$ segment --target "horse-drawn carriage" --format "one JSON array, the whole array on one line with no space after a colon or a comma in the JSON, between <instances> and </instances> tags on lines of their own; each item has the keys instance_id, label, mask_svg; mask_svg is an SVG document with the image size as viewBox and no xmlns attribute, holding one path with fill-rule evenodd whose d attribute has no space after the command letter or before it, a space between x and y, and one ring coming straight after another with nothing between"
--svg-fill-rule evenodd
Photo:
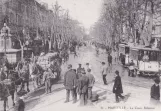
<instances>
[{"instance_id":1,"label":"horse-drawn carriage","mask_svg":"<svg viewBox=\"0 0 161 111\"><path fill-rule=\"evenodd\" d=\"M53 74L56 75L55 78L56 79L57 77L57 80L60 76L61 70L62 60L59 54L60 53L54 52L56 53L49 53L45 55L40 56L37 61L37 64L43 68L43 70L47 68L50 68Z\"/></svg>"}]
</instances>

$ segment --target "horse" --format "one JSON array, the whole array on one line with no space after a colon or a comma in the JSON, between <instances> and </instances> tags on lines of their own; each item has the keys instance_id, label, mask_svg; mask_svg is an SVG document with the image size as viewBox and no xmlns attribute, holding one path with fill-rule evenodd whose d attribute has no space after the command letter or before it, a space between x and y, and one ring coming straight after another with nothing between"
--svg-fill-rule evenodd
<instances>
[{"instance_id":1,"label":"horse","mask_svg":"<svg viewBox=\"0 0 161 111\"><path fill-rule=\"evenodd\" d=\"M53 74L56 73L57 76L56 77L57 80L59 80L61 72L61 62L60 64L58 60L56 60L53 62L54 63L50 65L50 68Z\"/></svg>"},{"instance_id":2,"label":"horse","mask_svg":"<svg viewBox=\"0 0 161 111\"><path fill-rule=\"evenodd\" d=\"M19 92L23 90L25 86L26 83L28 93L30 91L29 88L29 67L27 61L22 62L21 60L17 65L16 69L16 73L17 72L19 77L16 81L18 82L16 82L17 84L15 85L21 85L21 87L19 91Z\"/></svg>"},{"instance_id":3,"label":"horse","mask_svg":"<svg viewBox=\"0 0 161 111\"><path fill-rule=\"evenodd\" d=\"M42 85L41 80L44 70L43 69L41 66L34 62L35 63L30 63L29 67L30 71L30 74L31 76L34 89L37 90L35 89Z\"/></svg>"},{"instance_id":4,"label":"horse","mask_svg":"<svg viewBox=\"0 0 161 111\"><path fill-rule=\"evenodd\" d=\"M60 56L62 59L63 63L67 62L69 60L69 56L68 52L63 50L63 51L60 52Z\"/></svg>"}]
</instances>

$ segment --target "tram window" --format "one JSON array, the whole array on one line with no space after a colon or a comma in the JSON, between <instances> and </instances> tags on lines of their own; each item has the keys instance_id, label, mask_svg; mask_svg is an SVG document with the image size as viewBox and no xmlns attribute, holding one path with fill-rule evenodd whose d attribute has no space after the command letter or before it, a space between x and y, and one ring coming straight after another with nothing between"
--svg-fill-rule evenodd
<instances>
[{"instance_id":1,"label":"tram window","mask_svg":"<svg viewBox=\"0 0 161 111\"><path fill-rule=\"evenodd\" d=\"M149 60L152 61L157 61L158 59L158 52L154 51L150 51L149 54L150 52L149 56Z\"/></svg>"},{"instance_id":2,"label":"tram window","mask_svg":"<svg viewBox=\"0 0 161 111\"><path fill-rule=\"evenodd\" d=\"M125 54L129 54L130 48L129 47L125 47Z\"/></svg>"},{"instance_id":3,"label":"tram window","mask_svg":"<svg viewBox=\"0 0 161 111\"><path fill-rule=\"evenodd\" d=\"M144 51L140 50L139 52L138 59L141 60L142 60L144 55Z\"/></svg>"}]
</instances>

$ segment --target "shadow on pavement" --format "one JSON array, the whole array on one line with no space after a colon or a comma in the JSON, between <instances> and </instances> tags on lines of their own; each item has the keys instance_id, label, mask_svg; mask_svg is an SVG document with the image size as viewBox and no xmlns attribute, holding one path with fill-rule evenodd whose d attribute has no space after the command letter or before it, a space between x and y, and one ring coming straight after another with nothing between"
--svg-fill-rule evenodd
<instances>
[{"instance_id":1,"label":"shadow on pavement","mask_svg":"<svg viewBox=\"0 0 161 111\"><path fill-rule=\"evenodd\" d=\"M38 103L39 105L40 98L37 98L30 100L26 102L25 101L25 106L28 106L24 108L26 109L24 110L29 110L34 108Z\"/></svg>"},{"instance_id":2,"label":"shadow on pavement","mask_svg":"<svg viewBox=\"0 0 161 111\"><path fill-rule=\"evenodd\" d=\"M95 103L99 103L107 99L106 98L107 91L102 91L104 92L98 93L99 97L99 100Z\"/></svg>"},{"instance_id":3,"label":"shadow on pavement","mask_svg":"<svg viewBox=\"0 0 161 111\"><path fill-rule=\"evenodd\" d=\"M123 97L125 97L124 102L126 102L130 96L132 94L130 93L127 94Z\"/></svg>"}]
</instances>

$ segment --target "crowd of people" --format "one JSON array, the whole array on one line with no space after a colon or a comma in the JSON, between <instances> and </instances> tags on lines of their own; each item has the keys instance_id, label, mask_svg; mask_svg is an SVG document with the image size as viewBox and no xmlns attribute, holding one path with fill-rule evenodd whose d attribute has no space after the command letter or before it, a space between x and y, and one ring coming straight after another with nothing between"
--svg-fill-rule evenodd
<instances>
[{"instance_id":1,"label":"crowd of people","mask_svg":"<svg viewBox=\"0 0 161 111\"><path fill-rule=\"evenodd\" d=\"M66 91L66 99L65 103L68 102L69 102L69 98L70 92L71 92L73 100L73 103L76 103L77 99L77 95L79 95L80 103L80 105L86 105L88 100L90 101L92 96L92 89L94 85L95 81L95 79L93 75L92 73L91 75L91 69L89 67L85 68L82 67L80 63L79 66L77 69L72 69L72 65L70 63L68 66L68 71L65 73L64 78L64 84ZM89 63L87 63L87 66L89 66Z\"/></svg>"}]
</instances>

